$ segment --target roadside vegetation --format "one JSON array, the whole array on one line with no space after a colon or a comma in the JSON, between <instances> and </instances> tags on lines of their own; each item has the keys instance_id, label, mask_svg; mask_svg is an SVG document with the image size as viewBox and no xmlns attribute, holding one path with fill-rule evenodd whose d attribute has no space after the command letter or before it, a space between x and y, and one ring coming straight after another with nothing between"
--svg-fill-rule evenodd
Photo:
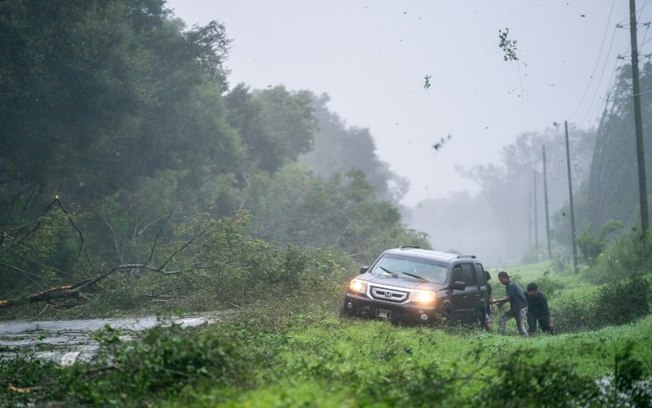
<instances>
[{"instance_id":1,"label":"roadside vegetation","mask_svg":"<svg viewBox=\"0 0 652 408\"><path fill-rule=\"evenodd\" d=\"M345 268L331 256L297 248L280 247L249 237L243 228L246 218L220 221L221 227L206 236L205 247L214 248L200 258L214 263L209 270L219 273L219 266L228 263L231 274L220 275L220 289L192 284L192 278L183 282L198 292L187 299L193 311L238 303L234 320L185 330L178 326L153 328L132 340L123 339L120 332L108 327L96 334L102 350L92 363L78 363L68 367L30 359L29 355L0 363L0 402L8 405L32 402L39 404L141 406L323 406L342 407L375 406L478 406L482 407L561 406L606 407L624 405L645 407L652 403L652 352L648 346L652 338L652 318L649 314L649 274L620 277L615 272L613 282L592 284L588 268L580 274L551 272L549 262L507 269L520 285L535 280L548 297L558 333L527 338L517 336L514 325L508 325L507 337L473 327L402 327L385 322L338 318L346 281L355 271L352 261ZM145 276L135 286L153 284ZM493 282L494 294L501 294L502 286ZM221 302L211 302L218 292ZM159 312L174 313L174 307ZM200 299L207 299L202 309Z\"/></svg>"},{"instance_id":2,"label":"roadside vegetation","mask_svg":"<svg viewBox=\"0 0 652 408\"><path fill-rule=\"evenodd\" d=\"M30 401L58 401L65 405L136 406L301 406L460 406L584 406L609 407L627 403L642 407L648 406L652 393L649 381L652 354L647 346L652 332L652 319L648 317L630 325L583 332L523 339L515 335L503 337L477 329L461 328L436 329L393 326L386 322L339 319L334 311L315 306L304 299L303 303L285 303L273 314L260 310L228 323L185 330L175 327L152 329L134 342L120 341L116 332L108 329L98 334L104 350L96 362L64 367L44 362L21 360L1 363L2 383L9 384L0 397L7 405Z\"/></svg>"}]
</instances>

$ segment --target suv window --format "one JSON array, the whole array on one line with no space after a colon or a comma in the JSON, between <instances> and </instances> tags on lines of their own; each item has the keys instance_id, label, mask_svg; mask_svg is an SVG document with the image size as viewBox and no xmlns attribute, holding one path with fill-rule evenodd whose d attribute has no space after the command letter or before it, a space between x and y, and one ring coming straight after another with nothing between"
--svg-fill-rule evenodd
<instances>
[{"instance_id":1,"label":"suv window","mask_svg":"<svg viewBox=\"0 0 652 408\"><path fill-rule=\"evenodd\" d=\"M461 281L465 282L469 286L476 286L477 282L474 269L472 264L466 263L454 266L452 277L452 281Z\"/></svg>"},{"instance_id":2,"label":"suv window","mask_svg":"<svg viewBox=\"0 0 652 408\"><path fill-rule=\"evenodd\" d=\"M482 264L476 262L475 266L476 278L480 285L484 285L486 283L485 274Z\"/></svg>"},{"instance_id":3,"label":"suv window","mask_svg":"<svg viewBox=\"0 0 652 408\"><path fill-rule=\"evenodd\" d=\"M465 263L461 265L462 269L462 276L463 280L467 285L468 286L476 286L477 284L475 273L474 269L473 264Z\"/></svg>"},{"instance_id":4,"label":"suv window","mask_svg":"<svg viewBox=\"0 0 652 408\"><path fill-rule=\"evenodd\" d=\"M453 270L451 281L453 282L457 281L461 281L463 280L462 275L461 265L456 265Z\"/></svg>"},{"instance_id":5,"label":"suv window","mask_svg":"<svg viewBox=\"0 0 652 408\"><path fill-rule=\"evenodd\" d=\"M425 259L391 254L385 254L375 264L370 272L375 276L379 276L397 274L397 275L406 274L420 277L434 283L444 283L447 273L447 266L431 261Z\"/></svg>"}]
</instances>

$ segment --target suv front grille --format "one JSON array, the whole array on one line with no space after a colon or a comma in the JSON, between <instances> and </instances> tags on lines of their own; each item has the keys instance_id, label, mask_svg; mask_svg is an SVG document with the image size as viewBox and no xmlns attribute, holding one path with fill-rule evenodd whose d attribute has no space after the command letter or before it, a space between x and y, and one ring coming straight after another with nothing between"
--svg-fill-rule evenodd
<instances>
[{"instance_id":1,"label":"suv front grille","mask_svg":"<svg viewBox=\"0 0 652 408\"><path fill-rule=\"evenodd\" d=\"M375 286L371 286L370 291L371 298L377 300L390 302L395 303L403 303L407 301L409 297L409 293L408 291L385 287Z\"/></svg>"}]
</instances>

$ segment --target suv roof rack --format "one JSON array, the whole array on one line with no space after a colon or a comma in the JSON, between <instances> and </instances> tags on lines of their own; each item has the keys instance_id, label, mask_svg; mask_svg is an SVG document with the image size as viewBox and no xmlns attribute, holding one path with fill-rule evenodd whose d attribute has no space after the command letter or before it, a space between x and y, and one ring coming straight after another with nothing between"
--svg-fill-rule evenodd
<instances>
[{"instance_id":1,"label":"suv roof rack","mask_svg":"<svg viewBox=\"0 0 652 408\"><path fill-rule=\"evenodd\" d=\"M476 256L471 254L460 254L462 255L458 255L457 258L476 258Z\"/></svg>"},{"instance_id":2,"label":"suv roof rack","mask_svg":"<svg viewBox=\"0 0 652 408\"><path fill-rule=\"evenodd\" d=\"M411 248L416 249L420 249L420 247L419 246L407 245L402 245L398 248L401 249L409 249Z\"/></svg>"}]
</instances>

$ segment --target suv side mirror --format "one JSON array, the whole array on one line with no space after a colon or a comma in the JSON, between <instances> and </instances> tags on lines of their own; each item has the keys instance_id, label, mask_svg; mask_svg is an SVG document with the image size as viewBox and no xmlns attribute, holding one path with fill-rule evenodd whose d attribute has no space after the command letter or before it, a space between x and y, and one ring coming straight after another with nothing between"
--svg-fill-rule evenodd
<instances>
[{"instance_id":1,"label":"suv side mirror","mask_svg":"<svg viewBox=\"0 0 652 408\"><path fill-rule=\"evenodd\" d=\"M464 291L466 287L466 283L462 281L455 281L451 284L451 288L454 290Z\"/></svg>"},{"instance_id":2,"label":"suv side mirror","mask_svg":"<svg viewBox=\"0 0 652 408\"><path fill-rule=\"evenodd\" d=\"M359 273L360 274L366 273L369 269L369 266L361 266Z\"/></svg>"}]
</instances>

